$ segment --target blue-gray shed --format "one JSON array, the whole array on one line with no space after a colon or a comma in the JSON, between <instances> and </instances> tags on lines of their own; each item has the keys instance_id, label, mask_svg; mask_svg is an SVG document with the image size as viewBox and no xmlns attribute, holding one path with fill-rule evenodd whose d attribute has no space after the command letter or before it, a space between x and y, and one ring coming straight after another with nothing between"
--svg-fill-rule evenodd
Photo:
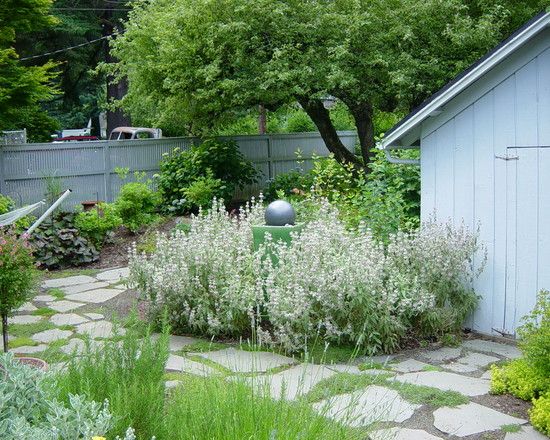
<instances>
[{"instance_id":1,"label":"blue-gray shed","mask_svg":"<svg viewBox=\"0 0 550 440\"><path fill-rule=\"evenodd\" d=\"M435 214L438 221L463 222L474 230L479 224L481 239L487 250L487 265L473 287L482 296L478 309L467 324L473 330L492 335L514 335L522 317L533 309L539 289L550 289L550 13L542 13L536 17L440 90L387 133L381 145L390 160L394 160L390 150L402 148L420 148L421 184L421 214L423 221Z\"/></svg>"}]
</instances>

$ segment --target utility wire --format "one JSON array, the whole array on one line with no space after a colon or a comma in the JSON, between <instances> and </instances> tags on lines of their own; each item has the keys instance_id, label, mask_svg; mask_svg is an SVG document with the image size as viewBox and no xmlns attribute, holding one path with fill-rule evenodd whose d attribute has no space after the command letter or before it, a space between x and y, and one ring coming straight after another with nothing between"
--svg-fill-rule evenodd
<instances>
[{"instance_id":1,"label":"utility wire","mask_svg":"<svg viewBox=\"0 0 550 440\"><path fill-rule=\"evenodd\" d=\"M20 58L20 61L22 61L39 58L64 52L74 49L79 48L111 37L115 34L113 34L105 36L92 40L73 46L41 54L22 58Z\"/></svg>"},{"instance_id":2,"label":"utility wire","mask_svg":"<svg viewBox=\"0 0 550 440\"><path fill-rule=\"evenodd\" d=\"M55 11L129 11L132 9L126 8L127 9L119 8L69 8L65 8L59 7L61 8L53 8L50 10Z\"/></svg>"}]
</instances>

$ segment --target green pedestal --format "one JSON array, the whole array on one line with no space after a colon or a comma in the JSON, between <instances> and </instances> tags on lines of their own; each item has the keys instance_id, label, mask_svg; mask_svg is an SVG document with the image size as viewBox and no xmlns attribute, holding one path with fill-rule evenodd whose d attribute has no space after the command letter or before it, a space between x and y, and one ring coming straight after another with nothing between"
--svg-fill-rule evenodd
<instances>
[{"instance_id":1,"label":"green pedestal","mask_svg":"<svg viewBox=\"0 0 550 440\"><path fill-rule=\"evenodd\" d=\"M292 240L291 233L301 232L302 225L295 225L293 226L252 226L253 238L253 243L254 249L256 252L265 241L265 236L269 233L272 237L273 242L282 241L289 245ZM277 263L277 259L270 253L269 255L276 266Z\"/></svg>"}]
</instances>

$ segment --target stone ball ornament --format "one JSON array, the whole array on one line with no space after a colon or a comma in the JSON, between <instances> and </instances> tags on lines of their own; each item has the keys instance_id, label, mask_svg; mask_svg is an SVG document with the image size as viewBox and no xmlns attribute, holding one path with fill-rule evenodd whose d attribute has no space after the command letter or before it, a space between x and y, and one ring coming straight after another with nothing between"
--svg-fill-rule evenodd
<instances>
[{"instance_id":1,"label":"stone ball ornament","mask_svg":"<svg viewBox=\"0 0 550 440\"><path fill-rule=\"evenodd\" d=\"M295 211L291 204L283 200L276 200L269 204L265 212L265 217L266 225L271 226L277 226L294 225L296 217Z\"/></svg>"}]
</instances>

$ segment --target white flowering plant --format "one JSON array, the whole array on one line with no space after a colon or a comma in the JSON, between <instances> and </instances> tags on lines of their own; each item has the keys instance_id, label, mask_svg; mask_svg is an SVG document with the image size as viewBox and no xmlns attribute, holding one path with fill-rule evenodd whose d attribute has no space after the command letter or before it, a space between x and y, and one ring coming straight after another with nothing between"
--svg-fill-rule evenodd
<instances>
[{"instance_id":1,"label":"white flowering plant","mask_svg":"<svg viewBox=\"0 0 550 440\"><path fill-rule=\"evenodd\" d=\"M465 229L429 222L418 231L391 235L386 245L378 242L364 225L350 231L339 218L337 210L325 199L318 198L317 217L303 224L300 233L295 233L291 245L269 240L257 251L253 251L251 226L262 223L263 209L261 201L252 201L236 216L228 215L221 201L214 201L213 208L193 218L190 231L158 236L156 252L149 256L131 251L130 261L131 277L142 293L157 307L167 307L172 326L179 331L213 336L248 337L254 334L260 343L280 346L289 351L299 351L312 341L320 339L327 343L357 345L364 352L389 352L398 348L409 333L430 337L458 329L478 300L469 283L475 275L471 256L478 251L477 235Z\"/></svg>"}]
</instances>

